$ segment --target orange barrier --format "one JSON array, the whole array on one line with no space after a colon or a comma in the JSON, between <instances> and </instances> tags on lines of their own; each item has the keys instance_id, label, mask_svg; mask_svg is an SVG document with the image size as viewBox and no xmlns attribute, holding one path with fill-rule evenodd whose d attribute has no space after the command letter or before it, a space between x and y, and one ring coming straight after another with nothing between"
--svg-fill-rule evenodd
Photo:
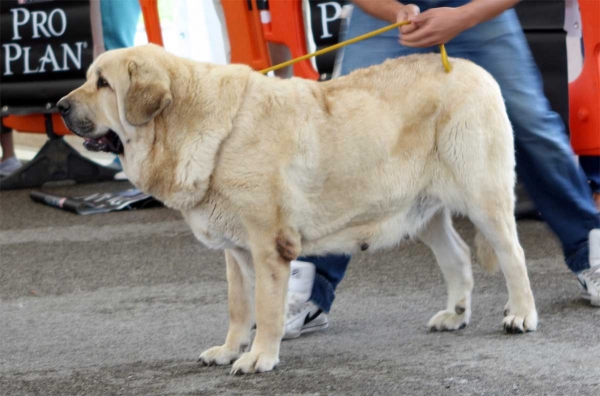
<instances>
[{"instance_id":1,"label":"orange barrier","mask_svg":"<svg viewBox=\"0 0 600 396\"><path fill-rule=\"evenodd\" d=\"M154 43L158 45L163 46L162 36L158 11L157 0L139 0L144 19L144 23L146 30L149 42ZM46 122L43 114L32 114L21 116L12 115L3 118L2 123L6 126L13 129L30 133L47 133ZM52 118L53 133L57 135L67 135L71 133L65 125L58 113L53 113Z\"/></svg>"},{"instance_id":2,"label":"orange barrier","mask_svg":"<svg viewBox=\"0 0 600 396\"><path fill-rule=\"evenodd\" d=\"M272 0L268 2L271 19L271 23L265 27L264 32L265 40L273 43L285 45L289 48L292 58L296 58L308 53L302 8L302 0ZM319 79L319 74L314 68L309 60L304 60L293 65L294 76L315 80Z\"/></svg>"},{"instance_id":3,"label":"orange barrier","mask_svg":"<svg viewBox=\"0 0 600 396\"><path fill-rule=\"evenodd\" d=\"M246 64L258 71L268 68L272 65L267 46L268 42L287 46L293 59L308 53L302 10L302 0L269 0L267 9L265 0L222 0L222 4L231 48L231 63L241 63ZM308 59L293 65L293 74L298 77L315 80L319 79L319 74L314 68ZM261 23L261 13L263 18Z\"/></svg>"},{"instance_id":4,"label":"orange barrier","mask_svg":"<svg viewBox=\"0 0 600 396\"><path fill-rule=\"evenodd\" d=\"M13 115L3 118L2 123L6 126L15 130L30 133L47 133L45 114L29 114L31 115L19 116ZM57 113L51 114L53 131L52 132L57 135L62 135L62 136L71 134L70 130L66 127L61 116Z\"/></svg>"},{"instance_id":5,"label":"orange barrier","mask_svg":"<svg viewBox=\"0 0 600 396\"><path fill-rule=\"evenodd\" d=\"M246 64L257 70L261 70L271 65L268 49L263 36L259 12L252 12L257 9L256 2L253 3L249 0L222 0L222 5L226 23L230 43L231 55L231 63L239 63Z\"/></svg>"},{"instance_id":6,"label":"orange barrier","mask_svg":"<svg viewBox=\"0 0 600 396\"><path fill-rule=\"evenodd\" d=\"M584 63L581 75L569 85L570 104L569 108L570 116L571 142L574 150L578 155L595 156L600 156L600 0L579 0L579 5L583 28L584 56Z\"/></svg>"},{"instance_id":7,"label":"orange barrier","mask_svg":"<svg viewBox=\"0 0 600 396\"><path fill-rule=\"evenodd\" d=\"M145 30L147 34L148 42L156 44L160 46L164 46L163 41L161 28L160 23L160 19L158 11L157 0L139 0L144 21Z\"/></svg>"}]
</instances>

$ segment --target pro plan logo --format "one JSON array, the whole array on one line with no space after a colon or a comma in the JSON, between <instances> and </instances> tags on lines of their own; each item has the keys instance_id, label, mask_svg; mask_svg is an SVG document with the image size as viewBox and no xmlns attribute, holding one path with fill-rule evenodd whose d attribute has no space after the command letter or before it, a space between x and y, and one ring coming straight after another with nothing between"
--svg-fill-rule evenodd
<instances>
[{"instance_id":1,"label":"pro plan logo","mask_svg":"<svg viewBox=\"0 0 600 396\"><path fill-rule=\"evenodd\" d=\"M11 37L8 43L3 44L3 71L2 76L41 74L49 72L63 72L82 69L82 51L88 47L88 41L70 41L63 37L68 28L68 20L67 13L61 8L57 8L45 10L33 10L23 7L17 7L10 10L12 25L10 31ZM50 0L18 0L19 4L26 4L46 2Z\"/></svg>"}]
</instances>

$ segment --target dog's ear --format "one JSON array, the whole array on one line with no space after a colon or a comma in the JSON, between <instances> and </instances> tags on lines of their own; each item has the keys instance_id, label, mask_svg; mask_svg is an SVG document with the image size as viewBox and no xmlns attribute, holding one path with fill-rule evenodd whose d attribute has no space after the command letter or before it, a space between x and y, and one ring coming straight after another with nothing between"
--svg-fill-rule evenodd
<instances>
[{"instance_id":1,"label":"dog's ear","mask_svg":"<svg viewBox=\"0 0 600 396\"><path fill-rule=\"evenodd\" d=\"M128 123L134 126L140 126L149 122L172 103L172 96L169 87L169 80L167 75L151 68L146 65L139 65L134 60L127 65L131 83L125 97L124 103L125 117Z\"/></svg>"}]
</instances>

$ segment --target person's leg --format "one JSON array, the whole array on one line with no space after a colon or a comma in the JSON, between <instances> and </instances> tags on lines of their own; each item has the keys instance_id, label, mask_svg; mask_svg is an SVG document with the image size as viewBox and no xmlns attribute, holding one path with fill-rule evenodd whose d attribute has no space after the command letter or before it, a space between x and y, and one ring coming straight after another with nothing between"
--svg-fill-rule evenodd
<instances>
[{"instance_id":1,"label":"person's leg","mask_svg":"<svg viewBox=\"0 0 600 396\"><path fill-rule=\"evenodd\" d=\"M341 76L345 75L357 69L379 64L388 59L419 52L431 52L433 49L418 49L401 47L398 42L398 30L393 30L364 41L359 42L345 48L341 68ZM350 256L331 255L323 257L303 257L298 260L315 263L316 269L316 275L310 300L325 312L329 312L335 297L335 290L343 278L350 260ZM387 22L376 19L362 12L359 8L355 7L348 27L347 36L343 39L349 39L386 26Z\"/></svg>"},{"instance_id":2,"label":"person's leg","mask_svg":"<svg viewBox=\"0 0 600 396\"><path fill-rule=\"evenodd\" d=\"M0 177L8 176L20 168L22 165L21 161L16 157L14 149L13 137L13 133L12 129L6 127L2 124L0 134L0 145L2 149L2 158L0 162Z\"/></svg>"},{"instance_id":3,"label":"person's leg","mask_svg":"<svg viewBox=\"0 0 600 396\"><path fill-rule=\"evenodd\" d=\"M100 4L104 43L106 50L110 50L130 47L134 46L134 40L141 11L139 0L101 0ZM122 166L117 155L114 160L109 166L122 171ZM121 179L125 176L121 175Z\"/></svg>"},{"instance_id":4,"label":"person's leg","mask_svg":"<svg viewBox=\"0 0 600 396\"><path fill-rule=\"evenodd\" d=\"M302 257L297 260L313 263L316 268L316 273L310 298L320 309L327 313L330 311L333 302L335 298L335 290L343 278L351 258L350 256L340 255L330 255L322 257Z\"/></svg>"},{"instance_id":5,"label":"person's leg","mask_svg":"<svg viewBox=\"0 0 600 396\"><path fill-rule=\"evenodd\" d=\"M138 0L101 0L100 3L103 32L103 36L106 50L116 49L130 47L134 45L134 39L141 10Z\"/></svg>"},{"instance_id":6,"label":"person's leg","mask_svg":"<svg viewBox=\"0 0 600 396\"><path fill-rule=\"evenodd\" d=\"M0 143L2 150L2 157L1 161L3 162L10 158L15 157L14 145L13 140L13 133L12 129L5 127L2 124L0 135Z\"/></svg>"},{"instance_id":7,"label":"person's leg","mask_svg":"<svg viewBox=\"0 0 600 396\"><path fill-rule=\"evenodd\" d=\"M329 326L327 315L335 298L335 289L344 276L351 256L339 255L332 255L324 257L301 257L291 263L291 273L288 288L287 309L285 323L285 333L283 339L289 339L296 338L305 333L323 330Z\"/></svg>"},{"instance_id":8,"label":"person's leg","mask_svg":"<svg viewBox=\"0 0 600 396\"><path fill-rule=\"evenodd\" d=\"M586 175L588 179L591 189L593 193L593 196L597 209L600 210L600 157L596 156L580 156L579 159L580 164Z\"/></svg>"},{"instance_id":9,"label":"person's leg","mask_svg":"<svg viewBox=\"0 0 600 396\"><path fill-rule=\"evenodd\" d=\"M514 33L501 35L483 42L475 35L466 35L459 41L460 45L467 44L473 49L465 52L466 56L487 70L499 83L514 130L517 155L517 172L544 219L561 241L567 265L573 272L578 273L589 268L588 247L588 235L592 229L600 227L600 217L591 199L591 192L582 170L577 165L560 116L551 110L549 103L544 94L540 74L523 34L520 30ZM512 23L518 24L518 20L513 10L503 15Z\"/></svg>"}]
</instances>

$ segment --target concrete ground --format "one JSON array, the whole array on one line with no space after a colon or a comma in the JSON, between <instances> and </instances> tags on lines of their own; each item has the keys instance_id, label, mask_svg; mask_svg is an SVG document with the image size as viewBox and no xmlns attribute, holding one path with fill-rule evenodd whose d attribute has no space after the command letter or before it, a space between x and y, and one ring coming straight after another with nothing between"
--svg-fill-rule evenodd
<instances>
[{"instance_id":1,"label":"concrete ground","mask_svg":"<svg viewBox=\"0 0 600 396\"><path fill-rule=\"evenodd\" d=\"M338 291L328 330L282 343L280 366L272 373L242 377L228 376L229 367L202 367L195 362L201 350L223 343L227 328L226 278L223 254L207 250L195 241L178 213L162 208L133 212L80 216L31 202L26 191L0 192L0 395L275 395L600 395L600 311L579 299L576 281L563 264L559 245L543 223L526 221L519 223L520 236L527 255L530 276L540 316L539 332L522 335L505 335L501 329L502 310L507 297L503 276L486 274L476 266L472 324L456 333L429 333L426 328L427 319L445 306L445 285L432 255L424 245L415 243L385 253L356 255ZM53 191L72 195L127 188L126 182L57 188ZM474 229L468 221L456 220L457 229L471 245Z\"/></svg>"}]
</instances>

